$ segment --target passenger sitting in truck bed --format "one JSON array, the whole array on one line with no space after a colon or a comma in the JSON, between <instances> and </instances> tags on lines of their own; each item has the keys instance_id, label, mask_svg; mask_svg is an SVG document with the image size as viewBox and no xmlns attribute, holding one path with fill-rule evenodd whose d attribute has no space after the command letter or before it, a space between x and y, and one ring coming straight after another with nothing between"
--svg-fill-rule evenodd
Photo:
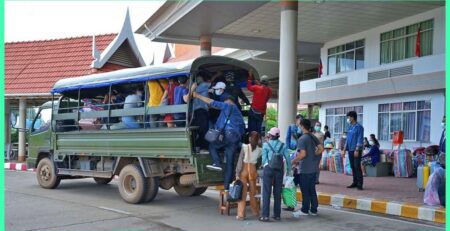
<instances>
[{"instance_id":1,"label":"passenger sitting in truck bed","mask_svg":"<svg viewBox=\"0 0 450 231\"><path fill-rule=\"evenodd\" d=\"M125 100L123 108L125 109L142 107L143 106L142 97L143 93L142 89L138 88L137 88L133 94L128 95L125 99ZM123 116L122 118L122 122L123 122L126 128L140 128L140 124L136 121L136 117L134 116Z\"/></svg>"},{"instance_id":2,"label":"passenger sitting in truck bed","mask_svg":"<svg viewBox=\"0 0 450 231\"><path fill-rule=\"evenodd\" d=\"M159 79L155 80L151 80L147 82L149 98L147 106L150 107L160 107L165 90L165 89L168 84L166 80L164 79ZM148 119L150 122L150 128L157 128L162 127L164 126L163 119L162 115L158 114L150 114Z\"/></svg>"},{"instance_id":3,"label":"passenger sitting in truck bed","mask_svg":"<svg viewBox=\"0 0 450 231\"><path fill-rule=\"evenodd\" d=\"M216 101L196 93L196 83L191 87L192 96L199 99L213 107L221 110L219 117L217 120L215 129L223 131L223 140L217 140L209 144L209 150L213 160L213 165L207 165L207 168L213 170L222 171L221 162L219 154L220 149L224 148L226 165L224 181L224 185L226 192L229 188L229 185L232 179L233 175L234 156L242 136L244 133L244 123L243 116L234 102L234 99L231 95L224 99L224 102Z\"/></svg>"}]
</instances>

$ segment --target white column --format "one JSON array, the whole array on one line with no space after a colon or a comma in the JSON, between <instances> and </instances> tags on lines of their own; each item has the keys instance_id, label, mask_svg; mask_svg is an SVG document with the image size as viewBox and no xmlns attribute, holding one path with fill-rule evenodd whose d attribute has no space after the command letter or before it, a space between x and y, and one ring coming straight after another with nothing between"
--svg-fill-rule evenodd
<instances>
[{"instance_id":1,"label":"white column","mask_svg":"<svg viewBox=\"0 0 450 231\"><path fill-rule=\"evenodd\" d=\"M200 37L200 55L203 56L210 56L212 54L211 50L212 48L211 37L206 35L204 35Z\"/></svg>"},{"instance_id":2,"label":"white column","mask_svg":"<svg viewBox=\"0 0 450 231\"><path fill-rule=\"evenodd\" d=\"M289 125L295 122L295 117L297 112L298 92L297 61L297 27L298 5L297 1L282 1L281 6L280 42L279 90L278 101L279 108L278 115L278 126L281 130L281 139L284 140L287 129Z\"/></svg>"},{"instance_id":3,"label":"white column","mask_svg":"<svg viewBox=\"0 0 450 231\"><path fill-rule=\"evenodd\" d=\"M19 133L18 142L19 140L18 149L18 161L25 161L26 147L26 99L24 98L20 98L19 103Z\"/></svg>"}]
</instances>

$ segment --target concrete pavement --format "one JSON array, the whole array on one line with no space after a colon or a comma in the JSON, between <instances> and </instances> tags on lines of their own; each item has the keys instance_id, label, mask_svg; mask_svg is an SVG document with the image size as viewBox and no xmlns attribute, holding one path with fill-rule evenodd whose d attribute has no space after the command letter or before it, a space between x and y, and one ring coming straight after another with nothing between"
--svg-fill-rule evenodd
<instances>
[{"instance_id":1,"label":"concrete pavement","mask_svg":"<svg viewBox=\"0 0 450 231\"><path fill-rule=\"evenodd\" d=\"M327 206L319 206L319 216L294 218L287 212L282 213L282 222L262 223L253 218L243 221L236 221L233 216L220 216L218 210L218 191L208 190L203 196L186 198L179 197L174 191L161 190L155 200L149 204L133 205L126 203L120 198L115 181L105 186L96 185L92 179L68 180L62 181L60 186L54 190L44 190L37 185L34 172L25 172L5 171L5 192L6 230L41 230L45 229L62 230L193 230L334 230L443 230L443 226L425 222L418 222L387 216L378 216L365 213L357 213L343 209L337 209Z\"/></svg>"}]
</instances>

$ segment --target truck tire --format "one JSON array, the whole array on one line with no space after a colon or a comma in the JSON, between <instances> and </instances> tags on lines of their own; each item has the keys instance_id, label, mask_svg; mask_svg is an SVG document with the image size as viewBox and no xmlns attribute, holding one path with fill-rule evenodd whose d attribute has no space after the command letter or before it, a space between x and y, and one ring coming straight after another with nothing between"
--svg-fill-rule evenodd
<instances>
[{"instance_id":1,"label":"truck tire","mask_svg":"<svg viewBox=\"0 0 450 231\"><path fill-rule=\"evenodd\" d=\"M100 185L106 185L110 183L112 181L113 177L109 178L103 178L95 177L93 178L96 183Z\"/></svg>"},{"instance_id":2,"label":"truck tire","mask_svg":"<svg viewBox=\"0 0 450 231\"><path fill-rule=\"evenodd\" d=\"M156 196L158 192L159 188L159 177L148 177L147 180L147 186L148 188L146 194L145 194L143 202L151 202Z\"/></svg>"},{"instance_id":3,"label":"truck tire","mask_svg":"<svg viewBox=\"0 0 450 231\"><path fill-rule=\"evenodd\" d=\"M60 184L61 178L57 176L56 171L56 169L54 163L47 156L39 161L36 171L36 174L37 180L39 184L42 188L50 189L54 189L55 188Z\"/></svg>"},{"instance_id":4,"label":"truck tire","mask_svg":"<svg viewBox=\"0 0 450 231\"><path fill-rule=\"evenodd\" d=\"M203 194L205 191L206 193L206 191L208 187L200 187L196 188L196 189L193 196L199 196Z\"/></svg>"},{"instance_id":5,"label":"truck tire","mask_svg":"<svg viewBox=\"0 0 450 231\"><path fill-rule=\"evenodd\" d=\"M120 171L119 178L119 182L118 186L120 195L125 201L129 203L136 204L142 202L148 190L147 181L140 167L134 164L128 164Z\"/></svg>"},{"instance_id":6,"label":"truck tire","mask_svg":"<svg viewBox=\"0 0 450 231\"><path fill-rule=\"evenodd\" d=\"M185 185L175 184L174 187L175 190L179 196L185 197L189 197L194 196L196 191L196 187L193 185Z\"/></svg>"}]
</instances>

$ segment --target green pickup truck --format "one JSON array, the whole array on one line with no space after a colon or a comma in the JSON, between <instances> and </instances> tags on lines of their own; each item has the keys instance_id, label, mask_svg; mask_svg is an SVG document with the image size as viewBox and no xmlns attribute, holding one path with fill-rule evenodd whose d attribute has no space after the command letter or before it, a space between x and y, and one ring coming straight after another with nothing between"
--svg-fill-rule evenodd
<instances>
[{"instance_id":1,"label":"green pickup truck","mask_svg":"<svg viewBox=\"0 0 450 231\"><path fill-rule=\"evenodd\" d=\"M233 71L239 83L245 82L250 70L256 79L259 77L257 71L247 63L226 57L214 56L206 56L190 61L137 68L133 68L111 72L65 79L56 82L52 90L53 100L42 105L33 123L29 136L29 156L27 164L36 168L37 181L43 188L52 189L57 187L61 180L91 177L99 184L108 184L117 174L120 195L127 203L140 203L152 201L160 188L168 190L173 187L180 196L197 196L205 192L208 186L219 185L223 182L222 173L209 170L205 167L212 162L209 153L200 152L195 145L196 127L190 125L192 118L192 99L188 99L188 104L149 106L148 100L152 93L147 84L151 81L162 81L183 76L187 77L189 86L196 82L196 75L200 70L211 73ZM184 114L184 120L175 127L151 127L147 119L155 115L176 114ZM124 103L113 103L105 98L118 97L132 94L135 88L140 88L145 94L139 107L125 107ZM121 118L135 118L139 126L133 129L123 126ZM39 126L33 126L36 120L40 121Z\"/></svg>"}]
</instances>

